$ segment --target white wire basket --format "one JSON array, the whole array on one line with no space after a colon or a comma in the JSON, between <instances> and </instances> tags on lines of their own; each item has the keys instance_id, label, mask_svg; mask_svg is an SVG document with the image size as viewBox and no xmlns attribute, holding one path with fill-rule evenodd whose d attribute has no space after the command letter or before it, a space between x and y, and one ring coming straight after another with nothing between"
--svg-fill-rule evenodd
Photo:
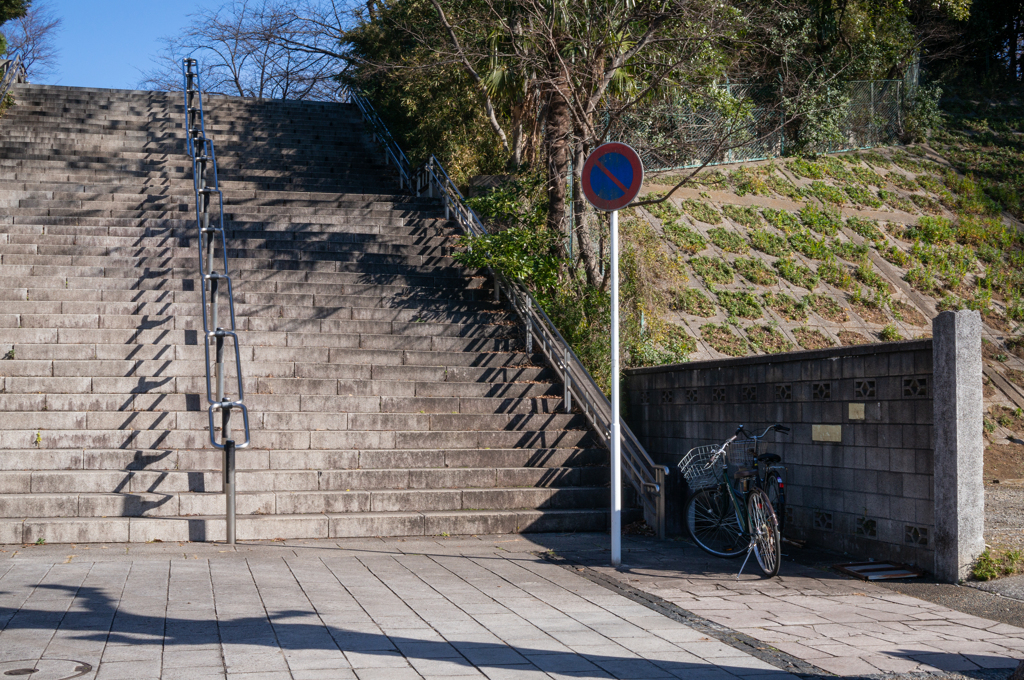
<instances>
[{"instance_id":1,"label":"white wire basket","mask_svg":"<svg viewBox=\"0 0 1024 680\"><path fill-rule=\"evenodd\" d=\"M721 477L721 472L725 466L725 459L720 454L722 448L721 445L706 445L693 448L683 456L678 465L691 490L717 485Z\"/></svg>"}]
</instances>

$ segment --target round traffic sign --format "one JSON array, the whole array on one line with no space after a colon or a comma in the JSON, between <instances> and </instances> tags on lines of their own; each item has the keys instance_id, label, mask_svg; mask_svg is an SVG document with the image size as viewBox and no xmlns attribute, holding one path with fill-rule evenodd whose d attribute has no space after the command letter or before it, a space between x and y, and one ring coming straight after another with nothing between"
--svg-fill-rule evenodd
<instances>
[{"instance_id":1,"label":"round traffic sign","mask_svg":"<svg viewBox=\"0 0 1024 680\"><path fill-rule=\"evenodd\" d=\"M643 182L643 165L637 153L628 145L616 142L610 142L597 147L586 160L582 173L582 184L584 195L593 206L604 211L614 211L625 207L636 197Z\"/></svg>"}]
</instances>

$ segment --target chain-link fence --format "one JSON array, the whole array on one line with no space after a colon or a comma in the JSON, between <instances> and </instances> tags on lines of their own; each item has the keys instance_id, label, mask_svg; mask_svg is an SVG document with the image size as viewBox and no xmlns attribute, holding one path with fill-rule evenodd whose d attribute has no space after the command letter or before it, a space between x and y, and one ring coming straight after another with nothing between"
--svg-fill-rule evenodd
<instances>
[{"instance_id":1,"label":"chain-link fence","mask_svg":"<svg viewBox=\"0 0 1024 680\"><path fill-rule=\"evenodd\" d=\"M624 114L616 121L608 138L628 144L638 151L648 172L697 167L705 163L717 165L781 157L792 140L785 139L785 113L774 103L775 93L772 88L734 84L724 86L733 97L753 103L752 109L738 121L731 121L713 108L703 110L680 106L662 105ZM889 145L897 141L902 125L903 100L908 86L902 79L876 81L852 81L847 84L844 109L839 126L840 141L834 141L820 151L835 152Z\"/></svg>"}]
</instances>

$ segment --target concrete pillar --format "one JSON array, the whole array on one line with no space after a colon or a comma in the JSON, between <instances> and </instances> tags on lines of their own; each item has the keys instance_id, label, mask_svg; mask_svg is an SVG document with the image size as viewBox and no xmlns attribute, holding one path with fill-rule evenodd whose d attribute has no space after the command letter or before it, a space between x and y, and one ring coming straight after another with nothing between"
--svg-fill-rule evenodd
<instances>
[{"instance_id":1,"label":"concrete pillar","mask_svg":"<svg viewBox=\"0 0 1024 680\"><path fill-rule=\"evenodd\" d=\"M966 578L974 561L984 548L983 415L981 336L981 317L978 311L941 312L933 321L934 484L935 552L935 575L940 581L953 582Z\"/></svg>"}]
</instances>

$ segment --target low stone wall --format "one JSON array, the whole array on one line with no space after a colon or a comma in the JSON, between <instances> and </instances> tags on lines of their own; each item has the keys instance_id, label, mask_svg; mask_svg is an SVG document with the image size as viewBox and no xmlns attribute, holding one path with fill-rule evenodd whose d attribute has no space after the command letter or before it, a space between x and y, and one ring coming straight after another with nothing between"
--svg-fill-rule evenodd
<instances>
[{"instance_id":1,"label":"low stone wall","mask_svg":"<svg viewBox=\"0 0 1024 680\"><path fill-rule=\"evenodd\" d=\"M942 511L957 516L956 499L950 502L948 489L981 488L981 466L959 464L937 481L935 472L964 456L958 450L981 442L981 410L980 317L976 328L963 331L973 312L947 313L936 319L936 339L691 363L626 371L627 421L656 462L670 466L668 532L683 533L682 509L687 489L675 465L690 447L724 441L742 423L750 433L777 422L793 427L790 435L769 435L787 467L786 535L854 554L915 564L935 573L945 573L944 556L936 562L936 552L955 547L956 573L963 573L961 562L973 560L981 529L957 520L952 529L936 524L936 492L946 506ZM936 412L962 425L942 434L944 449L936 450ZM943 367L959 378L935 381L933 355L937 356L945 348ZM965 341L978 344L976 369L959 357ZM970 394L956 395L973 382L978 383L977 405ZM945 456L945 466L937 465L936 453ZM977 432L963 426L977 419ZM939 328L945 316L948 328Z\"/></svg>"}]
</instances>

